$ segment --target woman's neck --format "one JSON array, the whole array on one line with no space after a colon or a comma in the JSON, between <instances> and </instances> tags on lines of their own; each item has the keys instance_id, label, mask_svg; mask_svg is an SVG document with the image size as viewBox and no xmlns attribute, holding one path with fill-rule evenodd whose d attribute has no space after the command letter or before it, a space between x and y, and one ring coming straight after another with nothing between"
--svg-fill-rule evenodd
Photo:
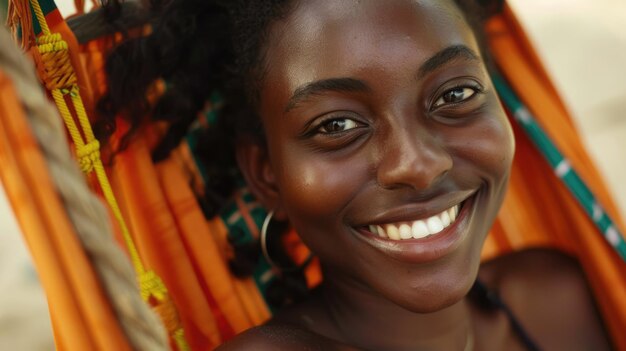
<instances>
[{"instance_id":1,"label":"woman's neck","mask_svg":"<svg viewBox=\"0 0 626 351\"><path fill-rule=\"evenodd\" d=\"M436 312L428 313L416 313L408 310L394 303L379 295L362 285L343 277L335 277L331 274L326 276L321 291L322 302L326 307L333 334L328 336L348 344L366 349L403 350L431 349L446 350L471 350L473 345L473 334L469 307L465 299Z\"/></svg>"}]
</instances>

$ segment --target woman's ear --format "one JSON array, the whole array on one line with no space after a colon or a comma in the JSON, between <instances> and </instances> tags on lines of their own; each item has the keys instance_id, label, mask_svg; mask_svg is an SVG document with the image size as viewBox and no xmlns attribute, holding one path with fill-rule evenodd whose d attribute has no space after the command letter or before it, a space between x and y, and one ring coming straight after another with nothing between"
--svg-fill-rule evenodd
<instances>
[{"instance_id":1,"label":"woman's ear","mask_svg":"<svg viewBox=\"0 0 626 351\"><path fill-rule=\"evenodd\" d=\"M286 216L283 210L275 177L266 149L260 142L251 138L242 138L243 140L238 141L236 147L236 158L240 169L251 192L263 205L269 211L274 209L274 218L281 220L286 220Z\"/></svg>"}]
</instances>

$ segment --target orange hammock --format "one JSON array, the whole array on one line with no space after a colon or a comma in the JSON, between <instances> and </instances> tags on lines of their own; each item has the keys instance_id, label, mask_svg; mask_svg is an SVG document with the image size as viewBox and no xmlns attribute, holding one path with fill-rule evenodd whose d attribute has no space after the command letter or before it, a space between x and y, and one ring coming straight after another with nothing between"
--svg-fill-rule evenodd
<instances>
[{"instance_id":1,"label":"orange hammock","mask_svg":"<svg viewBox=\"0 0 626 351\"><path fill-rule=\"evenodd\" d=\"M115 165L106 172L143 270L137 273L153 272L164 284L163 299L147 299L165 321L173 349L205 350L213 348L242 331L266 321L272 313L260 292L257 278L235 278L229 271L228 260L233 252L227 238L228 221L218 217L207 221L197 202L196 194L202 191L202 183L188 143L182 144L167 160L154 164L149 153L160 137L160 129L149 125L132 142L127 150L116 156ZM51 180L49 169L31 132L16 84L0 67L0 176L32 254L48 298L57 346L61 350L126 350L132 347L83 248ZM513 123L517 146L510 187L503 207L484 246L483 259L487 260L510 252L532 247L552 247L565 251L577 257L586 273L614 345L618 349L626 349L626 268L623 261L598 232L595 226L520 128ZM506 6L504 12L489 21L487 29L490 47L501 72L556 145L591 189L607 213L614 219L619 218L609 193L587 154L564 106L511 10ZM61 35L67 44L83 103L88 113L93 107L94 96L100 95L104 88L103 67L106 39L94 40L80 46L70 29L54 9L44 10L50 31ZM252 217L255 204L247 199L248 194L240 193L236 198L237 214L253 233L259 228ZM312 286L321 279L314 265L306 277ZM128 241L118 223L116 230L118 241L128 249ZM97 189L95 176L91 175L87 179ZM616 224L622 233L625 226L618 220ZM305 250L295 244L302 256L306 256Z\"/></svg>"}]
</instances>

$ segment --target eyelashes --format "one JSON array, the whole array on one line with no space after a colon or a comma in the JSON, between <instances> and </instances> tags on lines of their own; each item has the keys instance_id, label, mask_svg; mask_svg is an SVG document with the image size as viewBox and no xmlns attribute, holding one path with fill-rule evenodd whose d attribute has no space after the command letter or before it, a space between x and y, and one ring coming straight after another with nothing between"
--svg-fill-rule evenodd
<instances>
[{"instance_id":1,"label":"eyelashes","mask_svg":"<svg viewBox=\"0 0 626 351\"><path fill-rule=\"evenodd\" d=\"M429 99L431 102L428 108L429 113L441 111L441 116L447 116L453 119L458 119L467 116L474 115L468 111L476 109L476 103L471 103L484 93L484 88L472 78L464 78L452 80L441 85ZM314 119L307 123L300 137L304 139L311 138L341 139L348 135L357 134L370 126L370 121L362 116L352 111L335 111Z\"/></svg>"},{"instance_id":2,"label":"eyelashes","mask_svg":"<svg viewBox=\"0 0 626 351\"><path fill-rule=\"evenodd\" d=\"M440 97L437 99L433 105L433 109L439 107L445 104L452 104L461 102L471 98L477 93L478 93L476 89L469 87L459 87L447 91Z\"/></svg>"},{"instance_id":3,"label":"eyelashes","mask_svg":"<svg viewBox=\"0 0 626 351\"><path fill-rule=\"evenodd\" d=\"M367 135L371 125L362 117L348 111L336 111L311 122L299 138L312 150L325 153L346 149L350 145L357 144L356 140L365 140L361 137Z\"/></svg>"},{"instance_id":4,"label":"eyelashes","mask_svg":"<svg viewBox=\"0 0 626 351\"><path fill-rule=\"evenodd\" d=\"M329 120L324 122L319 126L317 130L319 133L328 134L339 133L347 131L351 129L358 128L360 124L352 119L343 117L345 118L337 118Z\"/></svg>"},{"instance_id":5,"label":"eyelashes","mask_svg":"<svg viewBox=\"0 0 626 351\"><path fill-rule=\"evenodd\" d=\"M464 82L456 85L451 88L448 88L436 97L429 110L433 111L444 107L460 105L473 99L484 92L484 90L482 86L475 82Z\"/></svg>"},{"instance_id":6,"label":"eyelashes","mask_svg":"<svg viewBox=\"0 0 626 351\"><path fill-rule=\"evenodd\" d=\"M362 118L355 116L354 113L346 111L338 111L321 117L308 123L304 130L300 135L301 138L309 138L318 135L332 137L339 137L345 134L347 134L356 129L361 129L369 125Z\"/></svg>"}]
</instances>

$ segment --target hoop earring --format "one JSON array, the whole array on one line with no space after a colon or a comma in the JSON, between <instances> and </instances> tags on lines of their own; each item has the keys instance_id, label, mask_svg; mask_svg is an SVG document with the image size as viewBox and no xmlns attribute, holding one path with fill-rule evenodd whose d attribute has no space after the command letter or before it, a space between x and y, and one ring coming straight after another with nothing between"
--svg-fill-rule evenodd
<instances>
[{"instance_id":1,"label":"hoop earring","mask_svg":"<svg viewBox=\"0 0 626 351\"><path fill-rule=\"evenodd\" d=\"M270 221L274 214L274 210L269 211L264 220L261 230L260 237L260 241L262 253L264 257L271 266L275 268L280 270L280 268L272 259L269 254L267 246L267 230L269 226Z\"/></svg>"},{"instance_id":2,"label":"hoop earring","mask_svg":"<svg viewBox=\"0 0 626 351\"><path fill-rule=\"evenodd\" d=\"M260 242L262 253L267 262L275 269L279 271L288 272L292 272L297 271L306 267L311 262L313 258L313 254L311 253L301 266L286 267L282 267L277 264L270 256L267 243L268 230L269 224L275 212L276 211L272 210L268 212L265 218L261 229L260 238Z\"/></svg>"}]
</instances>

